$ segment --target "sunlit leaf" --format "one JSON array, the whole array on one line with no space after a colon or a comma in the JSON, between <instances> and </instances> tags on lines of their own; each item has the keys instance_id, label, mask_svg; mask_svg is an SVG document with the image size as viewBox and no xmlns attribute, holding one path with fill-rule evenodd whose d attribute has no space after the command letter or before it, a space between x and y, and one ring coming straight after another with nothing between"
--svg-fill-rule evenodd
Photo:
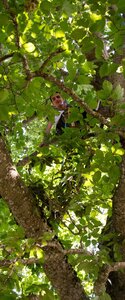
<instances>
[{"instance_id":1,"label":"sunlit leaf","mask_svg":"<svg viewBox=\"0 0 125 300\"><path fill-rule=\"evenodd\" d=\"M65 35L64 31L60 30L59 30L55 32L55 37L57 38L61 38L65 36Z\"/></svg>"},{"instance_id":2,"label":"sunlit leaf","mask_svg":"<svg viewBox=\"0 0 125 300\"><path fill-rule=\"evenodd\" d=\"M101 20L102 16L95 13L90 13L90 17L93 22L95 22L99 20Z\"/></svg>"},{"instance_id":3,"label":"sunlit leaf","mask_svg":"<svg viewBox=\"0 0 125 300\"><path fill-rule=\"evenodd\" d=\"M26 51L29 52L29 53L34 51L35 49L35 47L33 43L29 42L27 44L26 42L23 46Z\"/></svg>"}]
</instances>

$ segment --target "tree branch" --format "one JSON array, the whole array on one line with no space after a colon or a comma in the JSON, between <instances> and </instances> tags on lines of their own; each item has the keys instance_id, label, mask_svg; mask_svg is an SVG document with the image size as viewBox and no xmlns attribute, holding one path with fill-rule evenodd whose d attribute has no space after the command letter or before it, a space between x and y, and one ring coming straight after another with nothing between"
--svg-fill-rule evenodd
<instances>
[{"instance_id":1,"label":"tree branch","mask_svg":"<svg viewBox=\"0 0 125 300\"><path fill-rule=\"evenodd\" d=\"M0 57L0 62L1 62L9 58L13 57L15 53L13 51L12 53L4 55L5 56Z\"/></svg>"},{"instance_id":2,"label":"tree branch","mask_svg":"<svg viewBox=\"0 0 125 300\"><path fill-rule=\"evenodd\" d=\"M123 155L122 158L122 162L120 167L121 171L121 176L120 174L119 182L112 199L113 201L113 227L118 234L120 234L121 237L125 238L125 225L124 227L125 221L125 155Z\"/></svg>"},{"instance_id":3,"label":"tree branch","mask_svg":"<svg viewBox=\"0 0 125 300\"><path fill-rule=\"evenodd\" d=\"M99 296L104 292L106 287L106 283L108 279L110 272L115 272L122 269L125 269L125 262L119 262L117 263L117 262L110 265L104 265L101 270L99 274L98 278L95 283L94 288L95 294Z\"/></svg>"},{"instance_id":4,"label":"tree branch","mask_svg":"<svg viewBox=\"0 0 125 300\"><path fill-rule=\"evenodd\" d=\"M54 242L48 242L47 245L43 245L38 243L36 243L36 247L37 247L43 250L46 246L51 247L55 249L60 253L61 252L65 255L69 255L69 254L73 255L77 254L79 255L92 256L93 254L85 249L79 248L81 249L69 249L65 250L59 246L61 245ZM18 262L24 265L30 265L35 263L37 264L41 263L41 259L34 257L30 258L24 258L7 259L0 260L0 267L7 267L11 265L13 265ZM122 265L116 266L115 267L116 269L119 268L123 268L123 266L125 263L117 263Z\"/></svg>"},{"instance_id":5,"label":"tree branch","mask_svg":"<svg viewBox=\"0 0 125 300\"><path fill-rule=\"evenodd\" d=\"M94 291L97 296L100 296L105 290L105 286L108 279L109 273L111 272L112 268L110 265L104 265L99 273L97 280L95 282L94 287Z\"/></svg>"},{"instance_id":6,"label":"tree branch","mask_svg":"<svg viewBox=\"0 0 125 300\"><path fill-rule=\"evenodd\" d=\"M117 271L121 269L125 269L125 262L118 262L114 263L111 267L111 271L109 272L113 271L115 271L113 272Z\"/></svg>"},{"instance_id":7,"label":"tree branch","mask_svg":"<svg viewBox=\"0 0 125 300\"><path fill-rule=\"evenodd\" d=\"M37 113L35 111L34 114L30 117L26 119L23 120L22 123L24 126L31 122L35 119L37 118Z\"/></svg>"},{"instance_id":8,"label":"tree branch","mask_svg":"<svg viewBox=\"0 0 125 300\"><path fill-rule=\"evenodd\" d=\"M0 138L0 195L5 199L17 222L19 224L23 227L27 236L40 236L48 229L45 223L42 221L39 210L36 206L32 195L28 189L24 184L21 179L16 169L13 165L9 154L7 150L6 151L6 146L2 138Z\"/></svg>"},{"instance_id":9,"label":"tree branch","mask_svg":"<svg viewBox=\"0 0 125 300\"><path fill-rule=\"evenodd\" d=\"M10 259L10 260L8 259L0 260L0 267L8 267L13 265L17 263L17 262L22 264L25 265L30 265L36 263L36 264L40 263L40 259L33 257L34 258L22 259Z\"/></svg>"},{"instance_id":10,"label":"tree branch","mask_svg":"<svg viewBox=\"0 0 125 300\"><path fill-rule=\"evenodd\" d=\"M15 30L15 42L18 49L20 49L19 35L18 32L18 24L16 18L16 16L10 6L7 0L3 0L3 3L4 7L9 14L14 26Z\"/></svg>"},{"instance_id":11,"label":"tree branch","mask_svg":"<svg viewBox=\"0 0 125 300\"><path fill-rule=\"evenodd\" d=\"M11 8L7 0L3 0L3 4L6 10L9 14L14 26L15 36L15 43L17 47L18 50L20 51L21 47L20 42L20 37L19 32L17 19L15 14ZM25 73L28 79L30 80L30 71L28 63L26 56L21 54L20 52L19 54L19 55L21 58L24 70L25 70Z\"/></svg>"},{"instance_id":12,"label":"tree branch","mask_svg":"<svg viewBox=\"0 0 125 300\"><path fill-rule=\"evenodd\" d=\"M43 72L44 69L52 58L57 55L65 51L66 50L61 49L63 48L58 48L57 50L51 53L43 63L40 68L39 71L42 72Z\"/></svg>"}]
</instances>

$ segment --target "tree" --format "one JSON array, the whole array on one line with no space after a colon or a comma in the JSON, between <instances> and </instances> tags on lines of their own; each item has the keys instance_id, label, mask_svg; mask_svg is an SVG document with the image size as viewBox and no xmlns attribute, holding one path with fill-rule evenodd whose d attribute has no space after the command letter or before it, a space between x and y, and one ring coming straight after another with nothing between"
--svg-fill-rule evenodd
<instances>
[{"instance_id":1,"label":"tree","mask_svg":"<svg viewBox=\"0 0 125 300\"><path fill-rule=\"evenodd\" d=\"M125 29L124 11L125 5L122 1L96 1L64 0L60 2L56 0L27 1L2 0L0 4L1 43L0 48L0 133L0 214L1 218L0 229L0 271L0 293L1 299L46 299L85 300L90 299L101 300L118 299L123 300L125 296L125 190L125 120L124 113L125 105L124 101L125 97L125 61L124 57L125 47L124 39ZM67 121L70 124L77 122L77 128L70 126L65 128L61 136L56 135L54 126L48 138L45 133L47 118L54 123L55 112L49 100L51 95L58 90L70 105L70 114Z\"/></svg>"}]
</instances>

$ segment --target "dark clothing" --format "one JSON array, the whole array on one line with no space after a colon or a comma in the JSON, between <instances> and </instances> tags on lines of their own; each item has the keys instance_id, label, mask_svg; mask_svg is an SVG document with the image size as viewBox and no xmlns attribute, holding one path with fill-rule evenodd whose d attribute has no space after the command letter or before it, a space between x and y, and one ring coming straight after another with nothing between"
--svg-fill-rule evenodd
<instances>
[{"instance_id":1,"label":"dark clothing","mask_svg":"<svg viewBox=\"0 0 125 300\"><path fill-rule=\"evenodd\" d=\"M68 115L69 114L68 109L64 111L61 112L63 113L60 113L60 116L57 122L55 122L56 124L56 131L57 135L59 135L63 134L64 130L64 128L68 127L73 128L79 128L80 126L80 121L76 121L72 123L67 123ZM81 115L83 119L84 120L87 116L86 112L82 112L84 113L81 113Z\"/></svg>"},{"instance_id":2,"label":"dark clothing","mask_svg":"<svg viewBox=\"0 0 125 300\"><path fill-rule=\"evenodd\" d=\"M57 135L61 135L63 133L63 129L68 126L66 126L66 121L64 115L64 113L62 113L59 120L58 121L56 125L56 131Z\"/></svg>"},{"instance_id":3,"label":"dark clothing","mask_svg":"<svg viewBox=\"0 0 125 300\"><path fill-rule=\"evenodd\" d=\"M60 135L63 133L64 128L69 127L68 123L67 125L68 113L68 106L67 104L67 109L62 111L59 111L60 115L59 116L55 116L56 132L59 136Z\"/></svg>"}]
</instances>

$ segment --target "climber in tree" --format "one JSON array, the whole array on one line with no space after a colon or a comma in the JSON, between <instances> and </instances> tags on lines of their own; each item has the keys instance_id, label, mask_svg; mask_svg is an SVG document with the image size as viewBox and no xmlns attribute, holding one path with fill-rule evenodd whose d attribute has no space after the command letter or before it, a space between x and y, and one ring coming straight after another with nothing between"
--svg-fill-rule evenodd
<instances>
[{"instance_id":1,"label":"climber in tree","mask_svg":"<svg viewBox=\"0 0 125 300\"><path fill-rule=\"evenodd\" d=\"M50 99L51 99L52 106L59 112L57 113L59 114L55 115L55 117L56 133L59 135L63 133L63 129L68 126L66 123L66 121L68 117L68 111L69 105L67 103L61 96L57 91ZM46 134L49 134L51 129L53 125L53 123L49 121L47 125L46 132Z\"/></svg>"},{"instance_id":2,"label":"climber in tree","mask_svg":"<svg viewBox=\"0 0 125 300\"><path fill-rule=\"evenodd\" d=\"M57 92L52 96L50 97L51 103L53 107L57 110L58 114L56 116L55 114L55 119L56 131L57 135L61 135L66 127L75 128L80 128L80 118L84 125L84 130L86 127L87 123L83 122L86 120L87 116L86 110L81 113L80 114L80 110L78 107L78 121L77 119L72 123L68 124L67 120L70 115L71 110L71 106L66 102L58 92ZM53 125L53 123L49 121L47 125L45 133L47 134L45 135L49 135L49 134ZM95 111L99 111L99 110L101 106L100 101L99 101Z\"/></svg>"}]
</instances>

